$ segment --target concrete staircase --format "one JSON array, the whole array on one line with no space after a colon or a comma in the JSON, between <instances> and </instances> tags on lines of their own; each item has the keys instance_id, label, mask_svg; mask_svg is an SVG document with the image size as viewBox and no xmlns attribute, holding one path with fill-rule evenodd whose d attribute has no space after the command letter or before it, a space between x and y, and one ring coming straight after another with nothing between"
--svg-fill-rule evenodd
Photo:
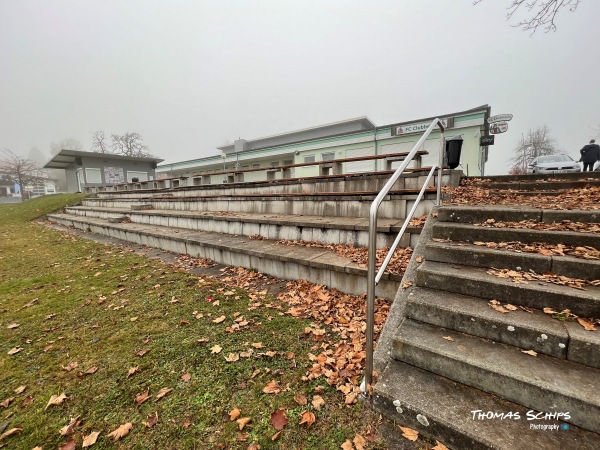
<instances>
[{"instance_id":1,"label":"concrete staircase","mask_svg":"<svg viewBox=\"0 0 600 450\"><path fill-rule=\"evenodd\" d=\"M578 222L600 224L600 209L590 211L501 206L463 206L445 205L437 210L437 216L428 219L402 284L410 286L399 291L376 350L375 363L380 375L374 394L374 406L389 417L438 439L452 449L600 449L600 331L586 331L575 319L561 320L565 316L541 312L546 307L558 312L568 309L580 318L600 318L600 260L554 254L508 251L507 242L559 244L600 249L600 233L548 230L534 224ZM558 181L540 176L520 180L491 178L487 187L501 195L506 188L521 195L599 185L600 179ZM533 277L533 272L582 279L583 289L544 282ZM518 228L508 223L525 221L537 229ZM503 307L506 312L498 312L489 303ZM544 426L555 426L557 430L543 430ZM506 278L499 277L501 268Z\"/></svg>"},{"instance_id":2,"label":"concrete staircase","mask_svg":"<svg viewBox=\"0 0 600 450\"><path fill-rule=\"evenodd\" d=\"M325 176L303 179L181 187L165 189L144 189L102 192L83 200L81 205L67 208L61 213L47 215L48 220L61 224L139 244L213 260L222 264L251 268L284 279L302 279L336 288L351 294L360 294L366 291L366 268L326 248L287 245L277 240L316 242L322 244L345 244L365 247L368 239L368 210L377 193L389 178L388 173ZM413 170L400 178L382 205L377 234L379 247L387 247L393 242L426 177L427 169ZM394 298L402 275L387 273L380 286L379 296ZM432 185L428 190L414 217L427 214L435 202L435 189ZM415 245L421 228L411 228L400 245L406 246ZM460 171L445 171L444 184L459 185Z\"/></svg>"}]
</instances>

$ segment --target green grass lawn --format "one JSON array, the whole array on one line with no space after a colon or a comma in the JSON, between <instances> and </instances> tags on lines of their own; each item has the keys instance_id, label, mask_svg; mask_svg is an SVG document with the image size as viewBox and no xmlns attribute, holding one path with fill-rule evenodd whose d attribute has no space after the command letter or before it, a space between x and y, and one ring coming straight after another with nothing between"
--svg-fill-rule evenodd
<instances>
[{"instance_id":1,"label":"green grass lawn","mask_svg":"<svg viewBox=\"0 0 600 450\"><path fill-rule=\"evenodd\" d=\"M114 448L143 449L247 449L258 443L260 448L315 449L336 449L357 434L373 437L376 417L362 402L346 407L343 394L322 379L302 381L312 364L308 353L319 354L319 344L303 332L311 322L282 314L276 299L227 286L211 278L194 275L176 267L146 258L124 248L100 245L30 221L59 207L78 201L83 195L53 195L17 204L0 205L0 403L0 435L17 427L15 433L0 440L0 447L23 449L55 449L73 439L80 449L84 438L94 431L101 433L92 449ZM277 431L270 422L271 414L283 408L289 421L279 436L272 440ZM107 435L125 423L133 424L130 433L115 443ZM251 421L240 431L238 423L228 415L236 406ZM72 434L63 436L58 432L74 418L81 421ZM315 414L315 422L309 429L299 423L305 410ZM276 381L281 392L269 395L262 390L269 382ZM62 404L47 406L51 396L64 393L67 397ZM158 422L152 428L144 425L149 415L158 415ZM148 389L149 399L138 405L134 398ZM326 402L319 410L311 403L316 394ZM385 448L377 437L369 441L369 448ZM163 388L173 389L160 399L155 396ZM299 393L308 399L307 405L298 404ZM237 355L238 361L227 362L229 354ZM336 338L328 329L329 340ZM93 374L83 373L97 367ZM130 377L127 371L137 367Z\"/></svg>"}]
</instances>

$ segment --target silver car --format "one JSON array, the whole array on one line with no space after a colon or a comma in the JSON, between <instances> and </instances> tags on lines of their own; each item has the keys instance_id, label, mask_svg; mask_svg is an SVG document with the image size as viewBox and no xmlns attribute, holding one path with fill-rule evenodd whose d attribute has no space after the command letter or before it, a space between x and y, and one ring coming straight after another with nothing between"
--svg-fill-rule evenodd
<instances>
[{"instance_id":1,"label":"silver car","mask_svg":"<svg viewBox=\"0 0 600 450\"><path fill-rule=\"evenodd\" d=\"M542 173L540 174L553 173L581 172L581 168L580 164L567 155L548 155L544 156L539 156L532 161L528 167L528 173Z\"/></svg>"}]
</instances>

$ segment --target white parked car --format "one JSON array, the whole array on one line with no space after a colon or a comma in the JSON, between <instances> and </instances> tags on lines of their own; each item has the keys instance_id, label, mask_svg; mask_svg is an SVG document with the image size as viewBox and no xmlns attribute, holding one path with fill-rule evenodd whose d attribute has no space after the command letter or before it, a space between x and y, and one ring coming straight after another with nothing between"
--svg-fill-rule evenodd
<instances>
[{"instance_id":1,"label":"white parked car","mask_svg":"<svg viewBox=\"0 0 600 450\"><path fill-rule=\"evenodd\" d=\"M539 174L556 173L580 172L581 168L580 164L567 155L548 155L544 156L539 156L532 161L528 167L528 173L541 173Z\"/></svg>"}]
</instances>

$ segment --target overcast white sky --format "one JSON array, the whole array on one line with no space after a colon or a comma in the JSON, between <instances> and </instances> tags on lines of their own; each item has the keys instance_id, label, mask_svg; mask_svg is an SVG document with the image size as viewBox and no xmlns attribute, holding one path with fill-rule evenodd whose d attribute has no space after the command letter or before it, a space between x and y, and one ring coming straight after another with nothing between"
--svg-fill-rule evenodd
<instances>
[{"instance_id":1,"label":"overcast white sky","mask_svg":"<svg viewBox=\"0 0 600 450\"><path fill-rule=\"evenodd\" d=\"M505 9L511 0L486 0L475 7L472 0L317 1L307 0L248 1L52 0L0 0L0 146L27 155L33 146L50 156L49 144L69 137L81 141L87 151L91 145L91 132L101 129L108 133L140 132L153 154L172 162L217 154L216 147L239 137L250 139L365 115L380 125L459 111L484 104L492 105L492 114L513 113L508 132L497 136L485 171L489 174L507 173L509 159L522 133L535 126L548 125L560 148L575 157L600 126L600 0L582 0L576 12L563 12L557 17L558 32L531 34L512 27L505 21Z\"/></svg>"}]
</instances>

